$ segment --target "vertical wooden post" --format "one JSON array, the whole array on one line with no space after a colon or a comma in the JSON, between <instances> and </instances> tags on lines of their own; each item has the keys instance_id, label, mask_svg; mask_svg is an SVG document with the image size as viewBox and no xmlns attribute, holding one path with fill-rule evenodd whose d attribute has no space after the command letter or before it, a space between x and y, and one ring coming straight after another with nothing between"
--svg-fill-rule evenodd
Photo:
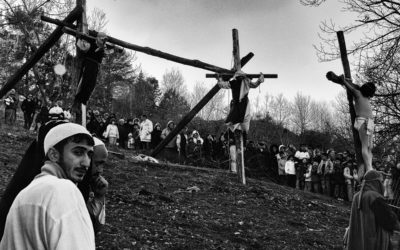
<instances>
[{"instance_id":1,"label":"vertical wooden post","mask_svg":"<svg viewBox=\"0 0 400 250\"><path fill-rule=\"evenodd\" d=\"M235 141L237 152L237 170L239 182L243 183L241 184L246 184L245 171L244 160L243 133L241 130L237 130L236 132L235 130ZM239 39L238 30L236 29L232 29L233 47L234 68L235 72L241 70L240 56Z\"/></svg>"},{"instance_id":2,"label":"vertical wooden post","mask_svg":"<svg viewBox=\"0 0 400 250\"><path fill-rule=\"evenodd\" d=\"M76 0L76 5L80 7L82 11L81 15L77 22L77 28L80 32L87 33L86 12L86 0ZM78 82L77 85L79 89L79 87L81 79L79 79L80 73L79 73L81 68L83 64L82 52L79 49L77 45L76 47L76 55L77 59L75 67L76 67L76 71L78 78L77 77ZM86 106L83 104L81 104L81 122L82 126L86 127ZM77 111L76 116L77 118L79 115Z\"/></svg>"},{"instance_id":3,"label":"vertical wooden post","mask_svg":"<svg viewBox=\"0 0 400 250\"><path fill-rule=\"evenodd\" d=\"M361 150L361 143L358 132L353 125L355 121L356 115L354 106L353 101L353 97L350 91L346 90L347 94L347 98L348 102L351 121L351 125L352 129L354 144L356 156L359 176L362 177L365 172L365 166L362 155ZM337 34L340 51L342 64L344 71L344 77L351 79L351 74L350 67L347 55L347 50L343 31L338 31Z\"/></svg>"}]
</instances>

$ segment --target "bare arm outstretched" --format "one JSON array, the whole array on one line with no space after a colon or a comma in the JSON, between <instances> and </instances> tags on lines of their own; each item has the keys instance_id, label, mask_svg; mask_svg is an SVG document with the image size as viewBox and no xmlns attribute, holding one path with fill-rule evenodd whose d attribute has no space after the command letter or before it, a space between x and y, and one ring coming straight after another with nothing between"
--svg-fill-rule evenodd
<instances>
[{"instance_id":1,"label":"bare arm outstretched","mask_svg":"<svg viewBox=\"0 0 400 250\"><path fill-rule=\"evenodd\" d=\"M361 94L359 90L359 86L351 82L351 78L350 80L345 78L344 75L337 76L334 72L330 71L326 74L327 79L337 84L344 85L357 99Z\"/></svg>"}]
</instances>

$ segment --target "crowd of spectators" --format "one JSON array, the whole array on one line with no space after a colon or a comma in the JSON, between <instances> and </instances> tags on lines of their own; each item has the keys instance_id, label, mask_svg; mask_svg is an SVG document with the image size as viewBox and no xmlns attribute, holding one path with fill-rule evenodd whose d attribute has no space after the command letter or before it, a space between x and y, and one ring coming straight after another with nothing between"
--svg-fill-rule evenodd
<instances>
[{"instance_id":1,"label":"crowd of spectators","mask_svg":"<svg viewBox=\"0 0 400 250\"><path fill-rule=\"evenodd\" d=\"M311 149L305 145L301 145L298 150L292 145L286 146L282 145L278 147L276 145L273 150L273 162L276 163L278 171L278 183L306 191L323 194L338 199L351 201L355 192L359 190L361 180L358 173L356 160L354 155L348 151L337 152L331 148L325 152L319 149ZM398 190L400 187L399 176L400 178L400 163L396 163L396 158L393 154L386 154L380 159L374 159L373 166L376 170L380 171L384 177L384 194L385 198L397 204L399 199L393 190Z\"/></svg>"},{"instance_id":2,"label":"crowd of spectators","mask_svg":"<svg viewBox=\"0 0 400 250\"><path fill-rule=\"evenodd\" d=\"M263 171L274 180L280 184L306 191L323 194L338 199L351 201L354 193L359 189L360 183L354 154L347 151L337 152L332 149L324 151L318 148L312 149L306 145L300 145L298 150L292 145L272 145L268 148L266 142L246 141L245 153L246 170L250 170L254 167L250 160L255 156L262 156ZM114 114L102 113L96 110L88 110L87 115L87 129L94 135L104 140L111 148L115 147L147 153L154 149L175 127L175 121L164 121L156 122L152 121L144 113L138 118L128 118L118 117ZM217 136L211 134L201 135L197 129L186 127L166 145L160 157L170 162L189 164L195 164L202 163L206 160L212 163L230 165L229 169L235 173L236 153L234 135L229 129ZM29 95L21 102L20 107L24 114L24 129L36 130L53 116L66 119L71 117L69 110L63 110L61 101L44 104L37 98ZM400 198L394 190L400 189L400 165L393 152L380 158L375 158L373 164L374 168L382 173L384 177L385 198L397 204ZM16 111L19 105L19 99L14 89L4 98L5 112L5 123L11 125L15 124L16 116Z\"/></svg>"}]
</instances>

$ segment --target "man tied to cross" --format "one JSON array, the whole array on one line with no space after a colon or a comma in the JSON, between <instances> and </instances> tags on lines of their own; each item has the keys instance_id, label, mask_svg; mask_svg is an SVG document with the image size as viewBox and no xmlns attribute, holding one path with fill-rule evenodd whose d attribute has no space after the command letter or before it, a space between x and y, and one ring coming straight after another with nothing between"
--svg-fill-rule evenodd
<instances>
[{"instance_id":1,"label":"man tied to cross","mask_svg":"<svg viewBox=\"0 0 400 250\"><path fill-rule=\"evenodd\" d=\"M354 128L358 131L360 140L361 141L362 151L361 149L365 170L364 168L364 173L372 169L372 159L373 137L374 125L372 109L370 102L370 98L374 95L376 90L376 86L372 82L368 82L360 86L352 83L352 79L347 79L343 76L338 76L334 73L330 71L326 75L327 79L333 82L344 86L348 90L349 90L354 98L354 105L356 116L354 124Z\"/></svg>"},{"instance_id":2,"label":"man tied to cross","mask_svg":"<svg viewBox=\"0 0 400 250\"><path fill-rule=\"evenodd\" d=\"M218 84L221 88L228 89L230 88L232 92L232 99L230 105L230 110L227 119L225 121L231 131L241 130L243 133L243 142L247 142L246 141L247 134L249 130L250 120L250 108L248 95L250 88L255 88L259 86L264 80L264 75L261 73L258 79L254 83L242 70L238 70L233 77L233 78L228 81L224 81L221 77L217 76Z\"/></svg>"}]
</instances>

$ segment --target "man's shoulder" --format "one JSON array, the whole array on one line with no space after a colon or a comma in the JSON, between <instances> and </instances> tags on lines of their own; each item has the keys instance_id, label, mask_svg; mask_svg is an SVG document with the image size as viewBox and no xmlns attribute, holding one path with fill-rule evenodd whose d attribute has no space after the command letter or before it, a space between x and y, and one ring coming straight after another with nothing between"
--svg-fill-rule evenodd
<instances>
[{"instance_id":1,"label":"man's shoulder","mask_svg":"<svg viewBox=\"0 0 400 250\"><path fill-rule=\"evenodd\" d=\"M71 211L77 208L78 203L84 204L83 198L79 190L75 184L69 180L65 179L61 179L54 176L49 175L45 175L35 179L23 190L18 194L17 199L18 206L33 205L40 207L46 208L54 217L58 217L59 213L63 214L65 212Z\"/></svg>"}]
</instances>

